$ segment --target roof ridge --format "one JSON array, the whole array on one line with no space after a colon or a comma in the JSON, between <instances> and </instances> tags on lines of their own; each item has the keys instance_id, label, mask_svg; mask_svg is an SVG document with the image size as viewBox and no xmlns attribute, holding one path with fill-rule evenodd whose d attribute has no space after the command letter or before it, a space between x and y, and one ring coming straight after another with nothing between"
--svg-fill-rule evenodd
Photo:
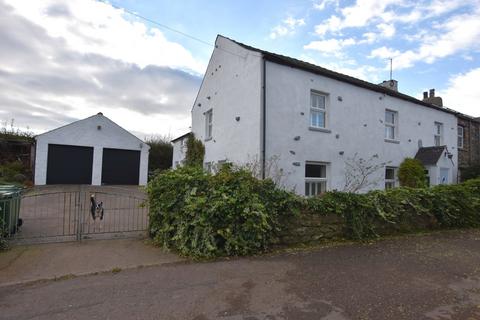
<instances>
[{"instance_id":1,"label":"roof ridge","mask_svg":"<svg viewBox=\"0 0 480 320\"><path fill-rule=\"evenodd\" d=\"M345 82L381 93L395 97L444 112L456 115L462 114L461 113L453 109L445 107L440 107L418 99L409 95L396 91L387 88L364 80L319 66L302 60L271 52L248 45L222 35L218 34L216 38L221 37L231 41L245 48L245 49L255 51L261 53L272 62L287 64L294 67L315 73L319 73L324 76L332 78L336 80Z\"/></svg>"}]
</instances>

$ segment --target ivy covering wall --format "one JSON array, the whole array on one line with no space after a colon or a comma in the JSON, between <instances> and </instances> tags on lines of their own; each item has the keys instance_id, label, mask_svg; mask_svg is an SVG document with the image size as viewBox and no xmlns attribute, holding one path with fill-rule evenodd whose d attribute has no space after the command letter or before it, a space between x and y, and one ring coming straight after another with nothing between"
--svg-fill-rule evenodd
<instances>
[{"instance_id":1,"label":"ivy covering wall","mask_svg":"<svg viewBox=\"0 0 480 320\"><path fill-rule=\"evenodd\" d=\"M392 234L422 230L480 227L480 179L471 180L458 185L442 185L429 188L412 188L404 187L383 191L373 191L363 194L332 191L319 197L305 198L277 188L271 180L259 180L253 177L249 171L225 165L216 175L205 172L199 167L184 167L159 174L148 185L150 212L150 234L155 243L178 252L183 255L199 258L209 258L223 256L251 255L269 250L273 245L316 241L324 239L343 238L360 240Z\"/></svg>"}]
</instances>

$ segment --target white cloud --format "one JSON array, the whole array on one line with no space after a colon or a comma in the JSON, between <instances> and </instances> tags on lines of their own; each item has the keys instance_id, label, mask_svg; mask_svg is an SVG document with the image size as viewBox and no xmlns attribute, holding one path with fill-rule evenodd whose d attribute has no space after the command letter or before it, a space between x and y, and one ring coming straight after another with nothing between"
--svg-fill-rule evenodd
<instances>
[{"instance_id":1,"label":"white cloud","mask_svg":"<svg viewBox=\"0 0 480 320\"><path fill-rule=\"evenodd\" d=\"M50 36L62 38L70 50L77 52L99 54L144 67L148 65L166 66L188 70L201 74L205 71L206 64L194 58L190 52L179 44L168 40L158 28L149 28L143 23L129 18L122 9L117 9L106 3L92 0L72 0L60 2L56 0L35 1L21 0L6 0L7 4L14 8L15 13L43 27Z\"/></svg>"},{"instance_id":2,"label":"white cloud","mask_svg":"<svg viewBox=\"0 0 480 320\"><path fill-rule=\"evenodd\" d=\"M320 11L325 9L327 5L334 4L338 7L339 3L339 0L321 0L323 1L316 2L313 4L313 8Z\"/></svg>"},{"instance_id":3,"label":"white cloud","mask_svg":"<svg viewBox=\"0 0 480 320\"><path fill-rule=\"evenodd\" d=\"M466 73L453 76L449 82L449 87L446 89L438 92L438 95L442 97L445 106L452 108L459 111L476 117L480 117L480 107L478 102L480 101L480 92L478 89L478 85L480 82L480 68L475 68Z\"/></svg>"},{"instance_id":4,"label":"white cloud","mask_svg":"<svg viewBox=\"0 0 480 320\"><path fill-rule=\"evenodd\" d=\"M383 47L375 49L371 52L370 57L384 58L387 54L395 58L394 69L400 69L412 67L417 62L422 61L428 63L432 63L439 59L461 52L468 49L476 49L480 48L480 8L478 8L473 13L454 16L442 24L437 25L436 28L422 38L420 46L416 49L412 49L401 52Z\"/></svg>"},{"instance_id":5,"label":"white cloud","mask_svg":"<svg viewBox=\"0 0 480 320\"><path fill-rule=\"evenodd\" d=\"M269 35L271 39L277 39L277 38L289 35L293 35L298 27L304 26L306 24L305 23L304 19L296 19L292 17L289 17L284 20L283 20L281 24L274 27Z\"/></svg>"},{"instance_id":6,"label":"white cloud","mask_svg":"<svg viewBox=\"0 0 480 320\"><path fill-rule=\"evenodd\" d=\"M377 27L380 31L381 36L385 38L390 38L394 36L396 31L395 26L392 24L380 23L382 24L377 25Z\"/></svg>"},{"instance_id":7,"label":"white cloud","mask_svg":"<svg viewBox=\"0 0 480 320\"><path fill-rule=\"evenodd\" d=\"M95 20L97 2L88 1L92 6L92 17L87 24L81 14L78 20L72 6L66 6L67 2L38 6L37 2L31 2L32 6L24 6L16 2L16 10L0 1L0 88L1 122L13 118L19 127L28 127L39 133L91 115L101 111L113 120L141 137L152 134L179 134L189 130L189 112L201 79L197 74L184 71L198 68L196 60L174 61L173 54L179 54L181 59L188 51L177 44L167 41L159 43L164 52L155 51L161 57L155 57L142 51L154 46L154 41L166 38L150 34L151 30L126 20L116 24L110 21L120 19L118 11L104 10L108 17L100 16ZM112 35L113 40L104 29L112 30L115 24L120 26L132 48L129 53L113 52L115 45L122 45L118 39L121 35ZM184 70L177 69L164 65L170 63ZM57 26L67 30L57 30L52 26ZM133 46L137 42L141 51ZM93 34L93 29L98 29L98 34ZM38 20L40 16L44 16L44 20ZM127 25L134 29L129 31Z\"/></svg>"},{"instance_id":8,"label":"white cloud","mask_svg":"<svg viewBox=\"0 0 480 320\"><path fill-rule=\"evenodd\" d=\"M384 45L383 47L377 48L371 51L371 54L367 57L371 58L375 58L386 59L394 58L400 55L401 54L400 51L385 47Z\"/></svg>"},{"instance_id":9,"label":"white cloud","mask_svg":"<svg viewBox=\"0 0 480 320\"><path fill-rule=\"evenodd\" d=\"M380 28L384 37L390 37L394 35L395 27L394 23L412 24L427 19L438 17L461 7L470 5L479 6L479 0L419 0L415 2L407 0L356 0L354 4L340 10L340 15L333 15L320 24L314 27L316 34L323 37L328 33L336 34L347 28L362 28L373 24ZM324 8L327 2L321 2L313 6L316 8Z\"/></svg>"},{"instance_id":10,"label":"white cloud","mask_svg":"<svg viewBox=\"0 0 480 320\"><path fill-rule=\"evenodd\" d=\"M341 39L336 39L332 38L332 39L325 40L313 41L308 44L304 46L304 49L315 50L324 54L328 55L332 55L339 56L342 54L342 50L346 47L354 45L357 42L353 38Z\"/></svg>"}]
</instances>

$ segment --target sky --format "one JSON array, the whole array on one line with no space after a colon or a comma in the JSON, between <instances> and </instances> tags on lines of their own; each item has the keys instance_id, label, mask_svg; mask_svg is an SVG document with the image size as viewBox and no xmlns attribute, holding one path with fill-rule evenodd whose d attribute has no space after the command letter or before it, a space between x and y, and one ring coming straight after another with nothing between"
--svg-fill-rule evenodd
<instances>
[{"instance_id":1,"label":"sky","mask_svg":"<svg viewBox=\"0 0 480 320\"><path fill-rule=\"evenodd\" d=\"M96 0L0 0L0 126L10 126L13 118L14 127L41 133L100 112L142 139L152 136L177 136L189 131L190 111L212 52L216 35L221 34L252 46L303 60L374 83L389 79L390 59L393 59L393 78L399 81L399 91L421 99L423 92L435 87L437 95L442 96L445 106L480 118L480 0L283 0L230 1L224 0L197 1L123 0L100 1ZM127 12L133 12L150 20L142 19Z\"/></svg>"}]
</instances>

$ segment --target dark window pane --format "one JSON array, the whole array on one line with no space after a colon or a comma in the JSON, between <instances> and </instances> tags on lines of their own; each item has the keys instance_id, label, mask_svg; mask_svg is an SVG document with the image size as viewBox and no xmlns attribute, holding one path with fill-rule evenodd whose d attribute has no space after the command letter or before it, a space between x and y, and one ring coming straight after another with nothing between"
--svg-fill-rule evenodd
<instances>
[{"instance_id":1,"label":"dark window pane","mask_svg":"<svg viewBox=\"0 0 480 320\"><path fill-rule=\"evenodd\" d=\"M395 172L393 168L386 168L385 175L385 179L392 180L396 179L395 178Z\"/></svg>"},{"instance_id":2,"label":"dark window pane","mask_svg":"<svg viewBox=\"0 0 480 320\"><path fill-rule=\"evenodd\" d=\"M315 164L306 164L305 167L305 177L314 178L326 178L326 167L325 165Z\"/></svg>"}]
</instances>

